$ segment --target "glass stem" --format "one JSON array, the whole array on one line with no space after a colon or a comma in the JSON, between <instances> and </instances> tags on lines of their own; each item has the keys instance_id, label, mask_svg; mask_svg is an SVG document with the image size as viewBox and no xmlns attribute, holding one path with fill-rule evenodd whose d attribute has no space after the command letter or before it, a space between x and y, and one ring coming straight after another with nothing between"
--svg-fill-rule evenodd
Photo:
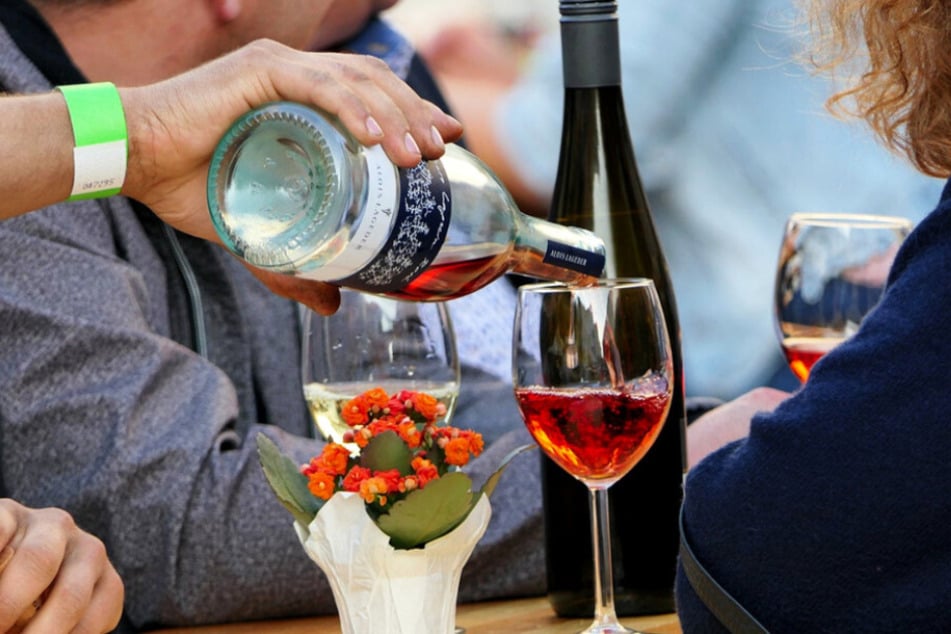
<instances>
[{"instance_id":1,"label":"glass stem","mask_svg":"<svg viewBox=\"0 0 951 634\"><path fill-rule=\"evenodd\" d=\"M608 488L590 488L592 532L594 554L595 596L596 603L594 625L609 625L618 623L615 611L612 560L610 533Z\"/></svg>"}]
</instances>

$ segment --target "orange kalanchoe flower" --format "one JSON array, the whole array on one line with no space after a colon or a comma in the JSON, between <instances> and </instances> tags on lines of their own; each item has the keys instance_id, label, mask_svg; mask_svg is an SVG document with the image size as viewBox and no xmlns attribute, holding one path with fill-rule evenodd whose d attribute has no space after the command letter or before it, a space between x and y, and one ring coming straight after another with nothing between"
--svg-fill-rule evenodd
<instances>
[{"instance_id":1,"label":"orange kalanchoe flower","mask_svg":"<svg viewBox=\"0 0 951 634\"><path fill-rule=\"evenodd\" d=\"M350 426L364 425L384 413L390 400L384 389L378 387L370 390L345 403L340 412L341 418Z\"/></svg>"},{"instance_id":2,"label":"orange kalanchoe flower","mask_svg":"<svg viewBox=\"0 0 951 634\"><path fill-rule=\"evenodd\" d=\"M392 431L398 433L399 429L399 424L392 416L387 416L372 421L365 429L368 429L373 436L379 435L387 431Z\"/></svg>"},{"instance_id":3,"label":"orange kalanchoe flower","mask_svg":"<svg viewBox=\"0 0 951 634\"><path fill-rule=\"evenodd\" d=\"M390 398L382 387L376 387L364 393L361 397L368 403L370 411L379 411L385 409L390 400Z\"/></svg>"},{"instance_id":4,"label":"orange kalanchoe flower","mask_svg":"<svg viewBox=\"0 0 951 634\"><path fill-rule=\"evenodd\" d=\"M469 431L471 432L466 432L469 445L469 450L474 457L478 457L484 449L484 441L481 434Z\"/></svg>"},{"instance_id":5,"label":"orange kalanchoe flower","mask_svg":"<svg viewBox=\"0 0 951 634\"><path fill-rule=\"evenodd\" d=\"M399 486L399 492L406 493L419 488L419 482L416 476L411 475L401 479Z\"/></svg>"},{"instance_id":6,"label":"orange kalanchoe flower","mask_svg":"<svg viewBox=\"0 0 951 634\"><path fill-rule=\"evenodd\" d=\"M388 484L385 478L379 476L375 476L364 480L360 483L359 494L367 504L377 503L381 506L385 506L387 501L386 494L388 491Z\"/></svg>"},{"instance_id":7,"label":"orange kalanchoe flower","mask_svg":"<svg viewBox=\"0 0 951 634\"><path fill-rule=\"evenodd\" d=\"M372 473L369 469L355 464L349 471L344 478L341 484L343 491L359 492L361 483L365 480L371 477Z\"/></svg>"},{"instance_id":8,"label":"orange kalanchoe flower","mask_svg":"<svg viewBox=\"0 0 951 634\"><path fill-rule=\"evenodd\" d=\"M351 452L344 446L334 443L328 443L325 447L318 461L324 467L330 472L336 475L342 475L346 474Z\"/></svg>"},{"instance_id":9,"label":"orange kalanchoe flower","mask_svg":"<svg viewBox=\"0 0 951 634\"><path fill-rule=\"evenodd\" d=\"M365 448L374 435L373 431L367 427L362 427L362 428L353 433L353 442L361 449Z\"/></svg>"},{"instance_id":10,"label":"orange kalanchoe flower","mask_svg":"<svg viewBox=\"0 0 951 634\"><path fill-rule=\"evenodd\" d=\"M353 399L345 404L341 409L340 416L349 426L365 425L369 420L369 415L366 402Z\"/></svg>"},{"instance_id":11,"label":"orange kalanchoe flower","mask_svg":"<svg viewBox=\"0 0 951 634\"><path fill-rule=\"evenodd\" d=\"M308 474L308 489L314 496L323 500L329 500L335 491L336 487L336 478L331 474L321 471L317 471L312 473Z\"/></svg>"},{"instance_id":12,"label":"orange kalanchoe flower","mask_svg":"<svg viewBox=\"0 0 951 634\"><path fill-rule=\"evenodd\" d=\"M468 439L460 436L449 440L443 448L445 455L446 462L451 465L458 466L463 466L468 463L470 452Z\"/></svg>"},{"instance_id":13,"label":"orange kalanchoe flower","mask_svg":"<svg viewBox=\"0 0 951 634\"><path fill-rule=\"evenodd\" d=\"M379 478L385 482L386 486L386 493L394 493L399 491L399 486L402 479L400 472L396 469L389 470L375 472L374 477Z\"/></svg>"},{"instance_id":14,"label":"orange kalanchoe flower","mask_svg":"<svg viewBox=\"0 0 951 634\"><path fill-rule=\"evenodd\" d=\"M411 401L414 407L422 416L428 420L435 420L438 415L438 409L441 405L437 399L431 395L424 393L415 393Z\"/></svg>"},{"instance_id":15,"label":"orange kalanchoe flower","mask_svg":"<svg viewBox=\"0 0 951 634\"><path fill-rule=\"evenodd\" d=\"M482 435L470 430L460 430L446 425L439 419L446 415L446 406L430 394L405 390L390 396L381 388L374 388L351 399L341 407L340 416L350 426L343 439L349 447L334 443L327 444L321 454L300 469L308 479L308 489L318 498L328 500L335 491L355 492L378 512L386 512L391 505L443 475L467 464L472 456L478 456L483 449ZM379 436L392 432L399 438L410 454L386 449L362 455L363 451ZM360 451L350 454L354 444Z\"/></svg>"},{"instance_id":16,"label":"orange kalanchoe flower","mask_svg":"<svg viewBox=\"0 0 951 634\"><path fill-rule=\"evenodd\" d=\"M416 474L418 482L419 488L424 488L428 482L439 477L438 471L435 465L427 459L421 456L418 456L412 460L412 467Z\"/></svg>"},{"instance_id":17,"label":"orange kalanchoe flower","mask_svg":"<svg viewBox=\"0 0 951 634\"><path fill-rule=\"evenodd\" d=\"M401 438L410 449L417 449L421 444L423 437L419 431L416 424L411 420L407 418L398 425L396 431Z\"/></svg>"}]
</instances>

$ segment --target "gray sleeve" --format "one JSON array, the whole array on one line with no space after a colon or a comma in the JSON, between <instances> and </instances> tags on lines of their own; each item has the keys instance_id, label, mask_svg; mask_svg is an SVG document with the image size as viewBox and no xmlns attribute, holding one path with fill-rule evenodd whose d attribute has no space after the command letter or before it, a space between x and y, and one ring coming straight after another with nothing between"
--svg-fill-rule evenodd
<instances>
[{"instance_id":1,"label":"gray sleeve","mask_svg":"<svg viewBox=\"0 0 951 634\"><path fill-rule=\"evenodd\" d=\"M0 226L0 463L9 493L29 505L66 507L81 525L103 539L127 587L126 620L136 628L300 615L332 611L333 599L324 578L298 545L289 514L281 508L262 477L253 439L262 430L301 463L320 449L316 441L291 435L272 425L252 425L245 439L233 431L238 406L234 386L220 369L168 338L162 302L163 279L146 266L134 266L117 254L114 219L96 203L56 207ZM516 553L538 541L536 507L519 500L537 498L537 478L519 482L514 468L497 492L499 502L489 532L471 560L475 569L493 573L494 588L469 592L470 596L500 596L526 586L525 573L507 573L509 559L499 559L499 553ZM472 469L485 471L506 447L501 441L474 464ZM144 261L148 252L124 253L125 258Z\"/></svg>"},{"instance_id":2,"label":"gray sleeve","mask_svg":"<svg viewBox=\"0 0 951 634\"><path fill-rule=\"evenodd\" d=\"M161 310L151 304L157 297L140 272L112 253L111 229L107 216L90 205L47 210L26 222L6 223L0 228L0 418L3 429L2 463L8 492L27 504L61 506L71 511L83 527L103 538L127 588L126 618L138 627L157 622L172 624L331 610L332 600L323 579L305 557L300 557L288 514L277 503L260 474L253 442L243 442L231 429L237 410L234 388L222 371L161 334ZM267 427L288 451L304 456L317 450L316 442L289 436Z\"/></svg>"}]
</instances>

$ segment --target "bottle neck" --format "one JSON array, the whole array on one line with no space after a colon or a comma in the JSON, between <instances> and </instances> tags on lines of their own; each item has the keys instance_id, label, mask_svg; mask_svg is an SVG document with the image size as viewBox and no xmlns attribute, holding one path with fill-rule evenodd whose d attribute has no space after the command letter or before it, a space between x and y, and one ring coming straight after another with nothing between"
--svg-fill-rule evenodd
<instances>
[{"instance_id":1,"label":"bottle neck","mask_svg":"<svg viewBox=\"0 0 951 634\"><path fill-rule=\"evenodd\" d=\"M563 0L561 7L561 36L564 84L566 89L591 88L621 85L621 70L617 2L568 2Z\"/></svg>"},{"instance_id":2,"label":"bottle neck","mask_svg":"<svg viewBox=\"0 0 951 634\"><path fill-rule=\"evenodd\" d=\"M589 232L519 213L517 217L516 236L512 257L513 271L525 276L574 284L590 284L600 277L605 265L605 246L603 240Z\"/></svg>"}]
</instances>

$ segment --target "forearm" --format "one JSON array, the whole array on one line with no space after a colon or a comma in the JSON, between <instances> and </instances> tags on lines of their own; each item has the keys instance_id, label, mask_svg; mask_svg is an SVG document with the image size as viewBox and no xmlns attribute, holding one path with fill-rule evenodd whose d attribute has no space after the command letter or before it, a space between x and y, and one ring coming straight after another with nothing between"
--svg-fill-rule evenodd
<instances>
[{"instance_id":1,"label":"forearm","mask_svg":"<svg viewBox=\"0 0 951 634\"><path fill-rule=\"evenodd\" d=\"M462 132L459 123L420 98L381 62L359 55L304 53L267 40L260 40L191 71L154 84L119 89L128 131L128 164L121 193L142 202L167 223L184 232L213 241L215 233L208 217L205 195L207 164L218 141L235 119L255 106L282 99L312 104L339 118L363 145L382 144L390 159L403 168L416 165L422 157L437 158L444 152L444 141L456 140ZM73 187L73 128L62 94L50 94L0 98L0 138L6 143L0 163L0 192L4 199L0 218L7 218L66 199Z\"/></svg>"},{"instance_id":2,"label":"forearm","mask_svg":"<svg viewBox=\"0 0 951 634\"><path fill-rule=\"evenodd\" d=\"M3 141L3 150L0 154L0 192L3 202L0 206L0 219L5 219L64 200L70 195L73 173L73 134L65 101L60 94L52 92L47 94L23 96L8 96L0 98L0 137Z\"/></svg>"},{"instance_id":3,"label":"forearm","mask_svg":"<svg viewBox=\"0 0 951 634\"><path fill-rule=\"evenodd\" d=\"M708 455L729 443L746 437L749 433L751 418L759 412L772 412L778 405L789 397L788 393L768 387L761 387L753 390L728 403L722 405L710 411L699 418L688 428L687 438L688 444L688 466L692 467Z\"/></svg>"}]
</instances>

